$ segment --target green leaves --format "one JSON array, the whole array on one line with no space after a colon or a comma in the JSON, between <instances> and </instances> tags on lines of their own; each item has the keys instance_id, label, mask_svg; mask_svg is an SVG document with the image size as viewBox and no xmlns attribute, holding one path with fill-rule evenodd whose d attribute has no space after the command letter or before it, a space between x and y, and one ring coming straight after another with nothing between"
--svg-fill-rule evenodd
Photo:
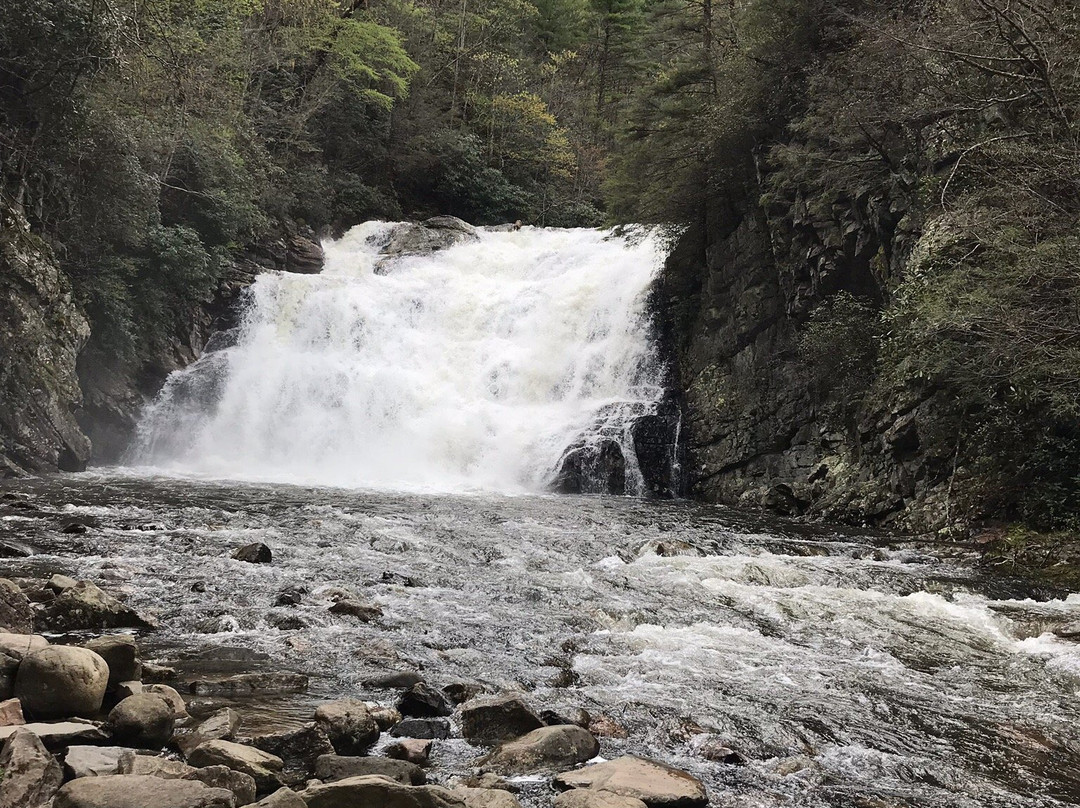
<instances>
[{"instance_id":1,"label":"green leaves","mask_svg":"<svg viewBox=\"0 0 1080 808\"><path fill-rule=\"evenodd\" d=\"M392 29L367 20L353 17L336 20L329 25L320 46L330 57L332 65L337 75L352 86L366 99L386 109L391 107L395 98L405 97L408 93L410 79L420 69L403 48L400 35Z\"/></svg>"}]
</instances>

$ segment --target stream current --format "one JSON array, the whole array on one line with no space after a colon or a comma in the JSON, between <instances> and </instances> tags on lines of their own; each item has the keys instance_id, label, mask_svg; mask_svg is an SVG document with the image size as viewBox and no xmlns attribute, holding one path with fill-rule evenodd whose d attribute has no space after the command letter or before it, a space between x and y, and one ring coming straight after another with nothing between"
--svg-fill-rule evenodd
<instances>
[{"instance_id":1,"label":"stream current","mask_svg":"<svg viewBox=\"0 0 1080 808\"><path fill-rule=\"evenodd\" d=\"M20 577L58 572L91 579L159 617L162 627L140 640L149 655L176 664L188 678L212 670L293 669L313 677L308 695L239 703L247 731L300 723L310 715L312 701L346 694L392 701L394 693L365 690L363 680L385 671L419 666L429 681L477 680L493 690L522 689L537 708L584 708L625 728L625 738L603 737L601 755L645 754L684 768L703 779L716 806L1054 806L1080 803L1080 646L1051 633L1080 619L1080 600L990 576L956 548L790 523L713 507L633 498L422 494L223 482L112 472L0 483L0 505L0 539L32 551L30 557L0 559L2 574ZM327 587L346 586L379 603L384 616L371 624L328 613ZM459 740L438 744L432 777L466 771L480 753ZM274 563L255 566L230 559L233 548L256 540L272 547ZM746 765L711 762L700 753L709 738L739 752ZM273 606L277 592L298 585L310 592L296 609ZM546 784L526 788L526 805L550 805ZM74 518L90 526L81 536L60 532Z\"/></svg>"}]
</instances>

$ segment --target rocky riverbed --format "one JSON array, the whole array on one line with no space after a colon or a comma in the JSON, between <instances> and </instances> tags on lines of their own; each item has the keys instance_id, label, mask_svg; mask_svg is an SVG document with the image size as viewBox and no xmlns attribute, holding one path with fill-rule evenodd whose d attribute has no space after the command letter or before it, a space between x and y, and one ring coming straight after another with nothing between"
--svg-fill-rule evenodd
<instances>
[{"instance_id":1,"label":"rocky riverbed","mask_svg":"<svg viewBox=\"0 0 1080 808\"><path fill-rule=\"evenodd\" d=\"M88 667L79 680L106 680L101 700L48 709L57 697L17 690L21 665L9 666L19 702L0 709L3 720L73 724L37 729L47 755L23 732L8 730L12 756L38 762L41 783L60 792L56 806L127 806L105 791L122 771L128 800L166 787L139 778L167 777L181 807L298 798L310 805L454 805L617 808L618 800L726 806L1055 806L1080 800L1080 750L1075 745L1080 658L1074 639L1080 604L1067 593L985 574L969 551L888 536L842 533L676 502L650 503L622 498L453 496L227 484L110 473L3 484L0 517L6 629L43 635L40 664L74 654Z\"/></svg>"}]
</instances>

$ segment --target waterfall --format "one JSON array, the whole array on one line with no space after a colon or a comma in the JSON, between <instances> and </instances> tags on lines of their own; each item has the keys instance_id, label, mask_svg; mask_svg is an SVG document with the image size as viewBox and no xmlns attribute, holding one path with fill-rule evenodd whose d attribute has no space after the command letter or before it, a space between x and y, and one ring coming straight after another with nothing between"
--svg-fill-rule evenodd
<instances>
[{"instance_id":1,"label":"waterfall","mask_svg":"<svg viewBox=\"0 0 1080 808\"><path fill-rule=\"evenodd\" d=\"M261 275L249 290L236 336L186 369L173 373L142 419L127 459L133 464L217 477L397 489L529 491L551 486L569 449L614 439L625 456L626 492L637 493L643 487L629 427L633 419L655 412L663 393L663 374L646 311L647 294L666 253L660 237L643 231L631 235L588 229L477 230L478 238L426 255L406 255L389 260L380 254L396 224L373 221L351 229L341 240L325 243L326 266L318 276L274 272Z\"/></svg>"}]
</instances>

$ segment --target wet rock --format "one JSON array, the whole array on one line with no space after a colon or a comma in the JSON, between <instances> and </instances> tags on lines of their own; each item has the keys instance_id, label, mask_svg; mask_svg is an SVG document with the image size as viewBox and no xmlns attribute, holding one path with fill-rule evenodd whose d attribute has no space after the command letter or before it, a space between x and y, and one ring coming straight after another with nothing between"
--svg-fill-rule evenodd
<instances>
[{"instance_id":1,"label":"wet rock","mask_svg":"<svg viewBox=\"0 0 1080 808\"><path fill-rule=\"evenodd\" d=\"M246 807L247 808L307 808L306 802L295 792L287 788L282 788L258 802Z\"/></svg>"},{"instance_id":2,"label":"wet rock","mask_svg":"<svg viewBox=\"0 0 1080 808\"><path fill-rule=\"evenodd\" d=\"M88 533L88 526L84 523L76 521L72 521L65 524L61 529L61 533L69 535L78 535Z\"/></svg>"},{"instance_id":3,"label":"wet rock","mask_svg":"<svg viewBox=\"0 0 1080 808\"><path fill-rule=\"evenodd\" d=\"M423 682L423 677L417 671L409 670L388 672L384 674L368 678L363 681L363 686L372 689L393 689L408 688Z\"/></svg>"},{"instance_id":4,"label":"wet rock","mask_svg":"<svg viewBox=\"0 0 1080 808\"><path fill-rule=\"evenodd\" d=\"M17 728L0 749L0 771L4 772L0 783L0 808L48 808L63 780L63 773L61 767L34 733L24 728Z\"/></svg>"},{"instance_id":5,"label":"wet rock","mask_svg":"<svg viewBox=\"0 0 1080 808\"><path fill-rule=\"evenodd\" d=\"M33 616L29 599L22 591L16 583L7 578L0 578L0 630L17 634L30 634L33 630Z\"/></svg>"},{"instance_id":6,"label":"wet rock","mask_svg":"<svg viewBox=\"0 0 1080 808\"><path fill-rule=\"evenodd\" d=\"M156 621L137 613L92 583L83 580L74 586L66 589L48 606L41 618L42 622L47 629L59 632L86 630L101 630L117 628L156 628Z\"/></svg>"},{"instance_id":7,"label":"wet rock","mask_svg":"<svg viewBox=\"0 0 1080 808\"><path fill-rule=\"evenodd\" d=\"M16 634L10 633L0 633L0 653L18 660L22 660L25 656L50 646L48 640L39 635Z\"/></svg>"},{"instance_id":8,"label":"wet rock","mask_svg":"<svg viewBox=\"0 0 1080 808\"><path fill-rule=\"evenodd\" d=\"M467 808L521 808L521 804L515 796L507 791L499 789L471 788L461 786L453 788L453 792L465 801Z\"/></svg>"},{"instance_id":9,"label":"wet rock","mask_svg":"<svg viewBox=\"0 0 1080 808\"><path fill-rule=\"evenodd\" d=\"M294 614L284 614L273 612L267 614L266 620L269 625L281 631L297 631L305 629L308 625L307 621L298 615Z\"/></svg>"},{"instance_id":10,"label":"wet rock","mask_svg":"<svg viewBox=\"0 0 1080 808\"><path fill-rule=\"evenodd\" d=\"M551 726L573 724L588 729L592 721L591 715L585 710L581 708L575 708L562 713L551 710L545 710L541 712L540 717L545 725Z\"/></svg>"},{"instance_id":11,"label":"wet rock","mask_svg":"<svg viewBox=\"0 0 1080 808\"><path fill-rule=\"evenodd\" d=\"M108 689L112 692L121 682L141 679L142 667L138 657L138 649L134 638L129 635L119 634L99 637L86 642L82 646L95 652L105 660L109 668Z\"/></svg>"},{"instance_id":12,"label":"wet rock","mask_svg":"<svg viewBox=\"0 0 1080 808\"><path fill-rule=\"evenodd\" d=\"M607 737L619 739L624 739L628 737L628 731L621 725L611 717L603 714L597 714L592 716L587 728L595 735L599 737Z\"/></svg>"},{"instance_id":13,"label":"wet rock","mask_svg":"<svg viewBox=\"0 0 1080 808\"><path fill-rule=\"evenodd\" d=\"M68 747L64 757L64 769L67 779L92 776L102 776L121 773L120 768L120 761L125 756L133 756L131 750L123 747L109 747L78 745Z\"/></svg>"},{"instance_id":14,"label":"wet rock","mask_svg":"<svg viewBox=\"0 0 1080 808\"><path fill-rule=\"evenodd\" d=\"M364 622L370 622L382 616L382 609L376 604L349 598L342 598L331 605L329 609L330 614L353 616Z\"/></svg>"},{"instance_id":15,"label":"wet rock","mask_svg":"<svg viewBox=\"0 0 1080 808\"><path fill-rule=\"evenodd\" d=\"M589 789L576 789L558 794L553 803L553 808L647 808L645 803L634 797L618 795L607 791L601 791Z\"/></svg>"},{"instance_id":16,"label":"wet rock","mask_svg":"<svg viewBox=\"0 0 1080 808\"><path fill-rule=\"evenodd\" d=\"M365 702L369 710L370 715L375 721L380 731L384 731L388 730L400 722L403 718L399 711L394 708L376 704L371 702Z\"/></svg>"},{"instance_id":17,"label":"wet rock","mask_svg":"<svg viewBox=\"0 0 1080 808\"><path fill-rule=\"evenodd\" d=\"M719 736L707 734L695 736L690 744L693 751L704 759L729 765L745 765L746 761L744 757L736 751L728 747Z\"/></svg>"},{"instance_id":18,"label":"wet rock","mask_svg":"<svg viewBox=\"0 0 1080 808\"><path fill-rule=\"evenodd\" d=\"M482 684L475 682L458 681L449 683L442 688L443 693L448 697L453 704L458 705L462 704L483 694L486 689Z\"/></svg>"},{"instance_id":19,"label":"wet rock","mask_svg":"<svg viewBox=\"0 0 1080 808\"><path fill-rule=\"evenodd\" d=\"M688 773L659 762L637 757L623 757L556 776L554 783L560 789L583 788L609 792L622 796L639 799L651 808L691 808L707 805L708 799L704 785Z\"/></svg>"},{"instance_id":20,"label":"wet rock","mask_svg":"<svg viewBox=\"0 0 1080 808\"><path fill-rule=\"evenodd\" d=\"M471 742L485 744L494 744L520 737L543 726L544 722L520 697L513 695L500 696L476 699L461 706L462 735Z\"/></svg>"},{"instance_id":21,"label":"wet rock","mask_svg":"<svg viewBox=\"0 0 1080 808\"><path fill-rule=\"evenodd\" d=\"M234 771L228 767L215 765L201 768L196 768L185 774L182 779L198 781L212 788L223 789L231 792L235 798L235 804L239 806L247 805L255 801L257 792L255 780L249 775L242 772Z\"/></svg>"},{"instance_id":22,"label":"wet rock","mask_svg":"<svg viewBox=\"0 0 1080 808\"><path fill-rule=\"evenodd\" d=\"M447 720L440 718L408 718L403 720L390 729L390 736L401 737L439 740L450 738L450 725Z\"/></svg>"},{"instance_id":23,"label":"wet rock","mask_svg":"<svg viewBox=\"0 0 1080 808\"><path fill-rule=\"evenodd\" d=\"M379 806L383 808L466 808L464 801L449 790L435 786L408 786L380 776L360 776L311 787L303 793L307 808L356 808L360 806Z\"/></svg>"},{"instance_id":24,"label":"wet rock","mask_svg":"<svg viewBox=\"0 0 1080 808\"><path fill-rule=\"evenodd\" d=\"M394 228L387 243L381 251L383 255L394 257L403 255L414 254L425 255L467 241L477 241L479 237L474 227L463 221L447 215L429 219L422 223L403 223ZM381 263L376 269L376 274L381 274L388 269Z\"/></svg>"},{"instance_id":25,"label":"wet rock","mask_svg":"<svg viewBox=\"0 0 1080 808\"><path fill-rule=\"evenodd\" d=\"M321 244L309 233L296 233L288 237L286 242L285 263L285 271L303 274L316 274L322 271L325 257Z\"/></svg>"},{"instance_id":26,"label":"wet rock","mask_svg":"<svg viewBox=\"0 0 1080 808\"><path fill-rule=\"evenodd\" d=\"M0 542L0 558L23 558L31 556L32 552L27 548L18 544L10 542Z\"/></svg>"},{"instance_id":27,"label":"wet rock","mask_svg":"<svg viewBox=\"0 0 1080 808\"><path fill-rule=\"evenodd\" d=\"M232 792L222 789L211 788L198 781L170 780L150 776L130 775L113 775L75 779L62 787L56 797L54 808L168 808L234 808L235 802Z\"/></svg>"},{"instance_id":28,"label":"wet rock","mask_svg":"<svg viewBox=\"0 0 1080 808\"><path fill-rule=\"evenodd\" d=\"M22 709L21 702L17 699L11 698L0 702L0 727L19 726L26 723Z\"/></svg>"},{"instance_id":29,"label":"wet rock","mask_svg":"<svg viewBox=\"0 0 1080 808\"><path fill-rule=\"evenodd\" d=\"M619 441L609 438L604 438L597 441L571 446L559 461L558 468L552 487L557 493L572 494L606 494L620 495L626 493L626 459Z\"/></svg>"},{"instance_id":30,"label":"wet rock","mask_svg":"<svg viewBox=\"0 0 1080 808\"><path fill-rule=\"evenodd\" d=\"M37 736L47 748L57 748L75 744L95 744L106 740L108 736L97 722L75 719L66 721L54 722L33 722L20 726L0 727L0 740L8 740L18 729L25 729Z\"/></svg>"},{"instance_id":31,"label":"wet rock","mask_svg":"<svg viewBox=\"0 0 1080 808\"><path fill-rule=\"evenodd\" d=\"M223 708L210 716L189 732L184 734L179 734L174 737L174 742L184 755L188 756L195 748L208 741L217 740L232 740L235 736L240 724L240 717L235 711L229 708Z\"/></svg>"},{"instance_id":32,"label":"wet rock","mask_svg":"<svg viewBox=\"0 0 1080 808\"><path fill-rule=\"evenodd\" d=\"M380 731L365 702L352 699L345 699L319 705L315 712L315 722L322 728L336 752L341 755L349 755L362 754L379 738Z\"/></svg>"},{"instance_id":33,"label":"wet rock","mask_svg":"<svg viewBox=\"0 0 1080 808\"><path fill-rule=\"evenodd\" d=\"M173 680L177 678L177 673L176 669L172 667L151 662L142 662L142 680L146 683L162 683Z\"/></svg>"},{"instance_id":34,"label":"wet rock","mask_svg":"<svg viewBox=\"0 0 1080 808\"><path fill-rule=\"evenodd\" d=\"M256 564L268 564L272 562L272 553L269 547L262 543L252 543L239 548L232 553L232 558L239 561Z\"/></svg>"},{"instance_id":35,"label":"wet rock","mask_svg":"<svg viewBox=\"0 0 1080 808\"><path fill-rule=\"evenodd\" d=\"M257 748L281 758L284 762L283 777L287 784L301 783L315 774L316 760L321 756L334 753L335 749L328 737L322 724L312 723L298 729L257 736L251 739L251 744Z\"/></svg>"},{"instance_id":36,"label":"wet rock","mask_svg":"<svg viewBox=\"0 0 1080 808\"><path fill-rule=\"evenodd\" d=\"M151 684L142 687L142 692L160 697L167 703L172 711L172 715L175 720L182 720L190 717L187 711L185 701L178 691L168 685L158 684Z\"/></svg>"},{"instance_id":37,"label":"wet rock","mask_svg":"<svg viewBox=\"0 0 1080 808\"><path fill-rule=\"evenodd\" d=\"M273 605L276 607L288 607L300 605L304 595L308 591L302 587L291 587L280 592L277 596Z\"/></svg>"},{"instance_id":38,"label":"wet rock","mask_svg":"<svg viewBox=\"0 0 1080 808\"><path fill-rule=\"evenodd\" d=\"M384 753L387 757L408 762L420 766L426 766L429 762L433 741L429 739L409 739L401 740L386 747Z\"/></svg>"},{"instance_id":39,"label":"wet rock","mask_svg":"<svg viewBox=\"0 0 1080 808\"><path fill-rule=\"evenodd\" d=\"M422 718L448 716L453 713L453 706L444 694L425 683L421 682L414 685L404 692L397 702L397 709L405 716Z\"/></svg>"},{"instance_id":40,"label":"wet rock","mask_svg":"<svg viewBox=\"0 0 1080 808\"><path fill-rule=\"evenodd\" d=\"M594 736L586 730L575 725L541 727L518 739L503 744L491 754L482 760L482 766L504 774L526 774L545 771L563 771L593 758L599 753L599 744Z\"/></svg>"},{"instance_id":41,"label":"wet rock","mask_svg":"<svg viewBox=\"0 0 1080 808\"><path fill-rule=\"evenodd\" d=\"M109 669L104 659L89 649L69 646L50 646L31 654L22 660L17 672L14 691L26 712L36 718L57 718L71 716L92 716L101 709L108 680Z\"/></svg>"},{"instance_id":42,"label":"wet rock","mask_svg":"<svg viewBox=\"0 0 1080 808\"><path fill-rule=\"evenodd\" d=\"M108 725L117 740L130 745L151 748L159 748L165 745L172 736L174 725L174 709L162 696L148 693L143 693L130 696L115 706L108 716Z\"/></svg>"},{"instance_id":43,"label":"wet rock","mask_svg":"<svg viewBox=\"0 0 1080 808\"><path fill-rule=\"evenodd\" d=\"M283 783L279 774L285 766L282 759L253 747L222 740L213 740L202 744L194 749L188 757L189 764L196 767L222 765L253 777L259 794L269 794L281 787Z\"/></svg>"},{"instance_id":44,"label":"wet rock","mask_svg":"<svg viewBox=\"0 0 1080 808\"><path fill-rule=\"evenodd\" d=\"M518 793L520 790L520 786L497 775L491 772L479 772L481 773L471 775L457 779L457 785L469 788L490 789L499 789L513 793Z\"/></svg>"},{"instance_id":45,"label":"wet rock","mask_svg":"<svg viewBox=\"0 0 1080 808\"><path fill-rule=\"evenodd\" d=\"M426 781L426 776L419 766L405 761L379 757L322 755L316 760L315 777L324 782L332 782L359 776L374 775L382 776L407 785L423 785Z\"/></svg>"},{"instance_id":46,"label":"wet rock","mask_svg":"<svg viewBox=\"0 0 1080 808\"><path fill-rule=\"evenodd\" d=\"M196 680L190 684L191 693L201 696L213 696L248 697L258 695L277 695L299 693L305 691L308 685L308 677L302 674L288 673L252 673L240 674L217 680Z\"/></svg>"}]
</instances>

